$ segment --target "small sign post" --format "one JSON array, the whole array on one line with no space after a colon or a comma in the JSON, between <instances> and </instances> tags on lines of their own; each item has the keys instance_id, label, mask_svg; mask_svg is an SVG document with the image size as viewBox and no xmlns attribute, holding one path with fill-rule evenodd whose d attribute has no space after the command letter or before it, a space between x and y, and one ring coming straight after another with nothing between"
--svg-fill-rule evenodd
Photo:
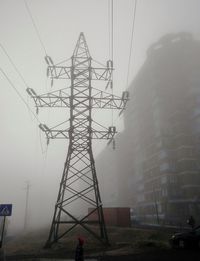
<instances>
[{"instance_id":1,"label":"small sign post","mask_svg":"<svg viewBox=\"0 0 200 261\"><path fill-rule=\"evenodd\" d=\"M4 232L5 226L6 216L11 216L12 214L12 204L0 204L0 216L1 216L5 217L3 219L3 225L1 234L0 247L1 249L3 244Z\"/></svg>"}]
</instances>

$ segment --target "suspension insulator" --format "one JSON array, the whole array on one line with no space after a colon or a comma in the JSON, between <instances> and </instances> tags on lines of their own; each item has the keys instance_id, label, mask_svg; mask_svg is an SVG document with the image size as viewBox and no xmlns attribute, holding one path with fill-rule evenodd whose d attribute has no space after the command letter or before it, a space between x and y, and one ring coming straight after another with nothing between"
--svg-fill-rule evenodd
<instances>
[{"instance_id":1,"label":"suspension insulator","mask_svg":"<svg viewBox=\"0 0 200 261\"><path fill-rule=\"evenodd\" d=\"M107 67L108 69L112 69L113 67L113 61L112 60L108 60L107 63Z\"/></svg>"},{"instance_id":2,"label":"suspension insulator","mask_svg":"<svg viewBox=\"0 0 200 261\"><path fill-rule=\"evenodd\" d=\"M42 125L40 122L39 127L42 131L45 131L43 125L43 124Z\"/></svg>"},{"instance_id":3,"label":"suspension insulator","mask_svg":"<svg viewBox=\"0 0 200 261\"><path fill-rule=\"evenodd\" d=\"M30 88L27 88L26 90L29 95L32 96L32 92L31 94Z\"/></svg>"},{"instance_id":4,"label":"suspension insulator","mask_svg":"<svg viewBox=\"0 0 200 261\"><path fill-rule=\"evenodd\" d=\"M111 126L108 128L108 132L111 133L116 133L116 127L115 126Z\"/></svg>"},{"instance_id":5,"label":"suspension insulator","mask_svg":"<svg viewBox=\"0 0 200 261\"><path fill-rule=\"evenodd\" d=\"M49 56L45 56L45 60L47 64L52 66L53 65L54 65L52 58Z\"/></svg>"},{"instance_id":6,"label":"suspension insulator","mask_svg":"<svg viewBox=\"0 0 200 261\"><path fill-rule=\"evenodd\" d=\"M124 91L122 94L122 100L128 100L129 96L129 92L128 91Z\"/></svg>"}]
</instances>

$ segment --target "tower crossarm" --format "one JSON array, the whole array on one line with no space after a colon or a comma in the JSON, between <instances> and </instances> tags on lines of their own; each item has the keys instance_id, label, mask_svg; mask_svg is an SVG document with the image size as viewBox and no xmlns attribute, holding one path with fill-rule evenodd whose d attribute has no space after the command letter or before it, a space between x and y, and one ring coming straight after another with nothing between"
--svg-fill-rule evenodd
<instances>
[{"instance_id":1,"label":"tower crossarm","mask_svg":"<svg viewBox=\"0 0 200 261\"><path fill-rule=\"evenodd\" d=\"M71 67L62 66L58 66L52 65L54 66L48 66L47 69L47 76L53 79L53 78L56 79L70 79L71 77Z\"/></svg>"},{"instance_id":2,"label":"tower crossarm","mask_svg":"<svg viewBox=\"0 0 200 261\"><path fill-rule=\"evenodd\" d=\"M111 127L100 129L96 129L92 128L91 131L88 131L88 135L87 135L83 137L83 133L76 133L73 135L74 139L78 140L81 139L85 140L89 139L90 134L91 136L91 138L94 139L109 140L113 138L117 132L116 131L116 127L112 126L109 126ZM69 128L65 129L60 129L50 128L45 125L45 124L41 124L40 123L39 128L45 133L47 140L52 139L69 139L70 137L70 132L72 132L73 131Z\"/></svg>"},{"instance_id":3,"label":"tower crossarm","mask_svg":"<svg viewBox=\"0 0 200 261\"><path fill-rule=\"evenodd\" d=\"M117 132L116 133L116 128L114 126L110 126L107 130L108 131L102 130L98 130L92 129L91 135L92 133L92 139L102 139L109 140L113 138Z\"/></svg>"},{"instance_id":4,"label":"tower crossarm","mask_svg":"<svg viewBox=\"0 0 200 261\"><path fill-rule=\"evenodd\" d=\"M66 88L58 91L55 91L48 93L40 95L37 95L35 91L31 88L27 88L26 90L27 92L30 96L34 100L36 107L70 107L70 97L68 93L66 92Z\"/></svg>"},{"instance_id":5,"label":"tower crossarm","mask_svg":"<svg viewBox=\"0 0 200 261\"><path fill-rule=\"evenodd\" d=\"M95 63L93 67L92 64L92 59L90 56L86 57L82 57L72 56L72 60L77 59L78 63L71 66L67 66L55 65L54 64L52 60L49 56L46 56L45 59L47 63L48 67L47 68L47 76L53 80L54 79L70 79L79 77L79 80L82 76L84 78L89 76L90 74L90 79L93 80L97 80L110 81L111 79L112 74L113 70L113 62L110 60L107 61L107 65L102 67L96 66L96 64ZM87 65L90 64L90 66Z\"/></svg>"},{"instance_id":6,"label":"tower crossarm","mask_svg":"<svg viewBox=\"0 0 200 261\"><path fill-rule=\"evenodd\" d=\"M95 89L95 95L93 91L92 100L92 108L109 109L115 109L124 110L127 102L129 99L129 93L126 91L123 92L121 97L98 90L93 88L94 91Z\"/></svg>"},{"instance_id":7,"label":"tower crossarm","mask_svg":"<svg viewBox=\"0 0 200 261\"><path fill-rule=\"evenodd\" d=\"M51 78L52 79L71 79L71 73L72 67L61 66L57 66L53 65L47 67L47 76ZM90 68L91 72L91 80L101 80L106 81L110 80L112 74L112 70L114 69L108 67L104 68L96 67L97 68L93 67ZM83 79L89 72L89 68L85 67L81 68L81 66L78 71L76 68L76 71L74 75L74 77L77 77L83 75Z\"/></svg>"},{"instance_id":8,"label":"tower crossarm","mask_svg":"<svg viewBox=\"0 0 200 261\"><path fill-rule=\"evenodd\" d=\"M57 129L55 129L51 128L51 129L44 124L39 124L39 128L45 133L47 140L52 139L69 139L69 130L70 130L69 128L65 130Z\"/></svg>"},{"instance_id":9,"label":"tower crossarm","mask_svg":"<svg viewBox=\"0 0 200 261\"><path fill-rule=\"evenodd\" d=\"M85 108L88 101L89 100L91 100L91 106L92 108L101 109L115 109L124 110L127 102L129 98L129 95L127 91L123 92L121 97L98 90L99 89L92 88L92 93L93 93L91 97L80 96L76 96L76 103L74 104L76 108ZM37 95L35 91L31 88L27 88L28 93L34 101L36 105L36 107L70 107L70 99L75 98L66 93L66 89L63 89L40 95Z\"/></svg>"}]
</instances>

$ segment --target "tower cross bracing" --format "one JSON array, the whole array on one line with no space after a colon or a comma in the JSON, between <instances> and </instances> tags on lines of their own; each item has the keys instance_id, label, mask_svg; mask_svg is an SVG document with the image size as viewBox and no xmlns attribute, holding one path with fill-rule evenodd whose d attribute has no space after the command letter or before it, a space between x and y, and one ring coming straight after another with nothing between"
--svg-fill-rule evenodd
<instances>
[{"instance_id":1,"label":"tower cross bracing","mask_svg":"<svg viewBox=\"0 0 200 261\"><path fill-rule=\"evenodd\" d=\"M54 107L69 108L69 120L52 128L47 127L44 123L38 126L46 133L47 140L54 139L69 139L68 151L61 180L50 231L46 246L50 246L64 237L73 229L78 225L82 227L103 243L108 243L108 238L104 218L103 211L92 148L92 139L101 139L112 140L116 132L116 128L113 126L106 128L96 122L92 119L92 109L117 109L123 111L128 100L128 92L123 92L122 98L92 87L95 81L101 81L105 87L112 86L112 79L113 63L110 59L104 67L94 66L94 62L90 55L88 47L83 33L81 33L78 39L75 49L71 58L71 66L61 64L55 65L50 57L46 55L45 59L48 65L47 72L52 81L55 79L63 79L71 81L70 87L39 95L32 89L28 87L27 91L34 101L37 108L48 107Z\"/></svg>"}]
</instances>

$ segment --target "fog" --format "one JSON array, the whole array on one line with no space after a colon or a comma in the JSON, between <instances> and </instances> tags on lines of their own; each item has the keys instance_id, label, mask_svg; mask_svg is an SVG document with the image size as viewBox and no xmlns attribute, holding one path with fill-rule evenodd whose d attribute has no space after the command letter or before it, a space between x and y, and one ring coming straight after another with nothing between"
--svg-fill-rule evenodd
<instances>
[{"instance_id":1,"label":"fog","mask_svg":"<svg viewBox=\"0 0 200 261\"><path fill-rule=\"evenodd\" d=\"M27 227L32 228L39 227L50 224L57 195L60 180L67 152L68 141L51 141L47 148L45 137L40 131L37 122L1 72L0 77L1 85L0 89L1 93L0 98L1 107L0 114L1 121L0 136L0 154L1 158L0 171L0 203L13 203L13 213L9 220L9 233L24 229L24 222L26 198L26 189L27 180L30 184ZM84 32L92 58L105 64L109 57L108 0L98 0L27 0L47 53L54 61L58 62L71 57L80 32ZM128 84L132 82L146 60L148 47L157 41L164 35L182 32L189 32L195 39L199 40L199 18L200 2L196 0L139 0L137 6L129 79ZM45 53L38 38L28 13L25 7L24 1L0 0L0 42L9 55L29 87L34 89L38 94L46 92L51 89L49 81L46 77L46 64L44 60ZM114 93L118 95L127 88L127 75L134 1L115 0L114 5ZM27 88L13 67L2 48L0 48L0 66L29 105L31 109L35 110L33 101L29 99L25 90ZM115 195L118 187L113 178L109 180L105 173L100 173L100 191L110 190L110 195L103 197L103 203L110 206L119 205L118 199ZM63 121L69 116L65 109L55 110L40 110L38 117L41 122L51 126ZM108 127L111 123L111 113L104 114L96 113L94 118ZM105 142L93 142L95 158L107 146ZM123 115L119 118L117 113L113 118L118 131L124 131ZM54 85L65 87L66 83L62 81ZM123 146L123 152L127 150L125 145L119 143L117 146ZM97 176L102 163L98 161ZM104 158L102 164L109 165L110 163Z\"/></svg>"},{"instance_id":2,"label":"fog","mask_svg":"<svg viewBox=\"0 0 200 261\"><path fill-rule=\"evenodd\" d=\"M148 154L154 156L155 153L146 149L146 144L149 144L154 136L158 139L160 137L171 140L177 131L172 128L171 120L173 113L178 112L183 114L184 126L182 122L181 128L182 132L197 135L199 128L198 118L192 118L187 106L191 106L191 112L197 116L197 109L193 110L196 103L189 97L188 93L196 91L196 97L199 89L199 79L198 72L200 65L199 58L200 42L194 38L190 33L181 32L176 34L167 34L150 46L147 52L147 58L134 80L130 85L129 90L132 98L129 102L126 110L124 114L124 129L116 138L116 149L113 151L112 147L106 147L103 152L98 155L96 164L100 167L101 162L105 162L104 168L100 168L100 179L104 179L110 180L103 189L103 196L110 200L106 200L108 205L123 206L133 206L138 196L138 180L144 179L144 172L145 164L152 165L147 162ZM178 147L175 143L176 152L169 152L171 148L164 141L162 147L168 150L170 157L170 161L180 161L180 152L178 153ZM154 108L150 101L156 98L155 89L159 94L159 103ZM196 159L198 162L198 152L194 149ZM191 147L197 146L198 151L198 142L196 141ZM102 177L105 171L108 177ZM194 191L194 195L198 198L198 193ZM175 171L180 173L180 168ZM188 170L186 166L182 169ZM109 190L110 185L113 189ZM191 183L188 179L188 185Z\"/></svg>"}]
</instances>

